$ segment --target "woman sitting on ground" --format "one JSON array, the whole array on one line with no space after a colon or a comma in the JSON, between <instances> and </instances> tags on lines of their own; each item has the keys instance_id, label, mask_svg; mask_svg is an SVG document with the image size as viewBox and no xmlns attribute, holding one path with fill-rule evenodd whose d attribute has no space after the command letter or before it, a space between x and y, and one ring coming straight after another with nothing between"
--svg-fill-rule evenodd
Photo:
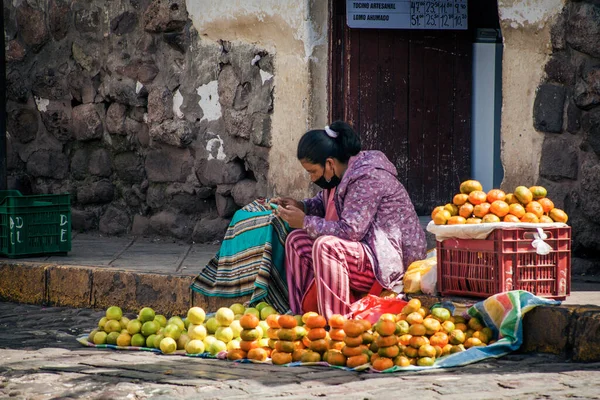
<instances>
[{"instance_id":1,"label":"woman sitting on ground","mask_svg":"<svg viewBox=\"0 0 600 400\"><path fill-rule=\"evenodd\" d=\"M365 293L376 287L391 289L400 282L408 265L414 261L425 258L426 248L425 235L407 191L398 180L396 168L381 151L362 151L359 137L348 124L338 121L323 129L305 132L298 145L297 157L312 181L323 189L316 197L299 202L290 198L276 198L271 201L279 206L274 212L295 229L287 237L285 247L286 273L291 311L295 314L311 311L317 311L328 318L334 314L348 314L355 298L352 292Z\"/></svg>"}]
</instances>

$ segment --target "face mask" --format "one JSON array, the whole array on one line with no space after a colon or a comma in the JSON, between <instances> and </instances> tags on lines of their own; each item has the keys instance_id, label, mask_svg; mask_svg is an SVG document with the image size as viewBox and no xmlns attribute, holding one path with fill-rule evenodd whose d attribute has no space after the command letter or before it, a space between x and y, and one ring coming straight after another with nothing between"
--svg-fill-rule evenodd
<instances>
[{"instance_id":1,"label":"face mask","mask_svg":"<svg viewBox=\"0 0 600 400\"><path fill-rule=\"evenodd\" d=\"M340 182L340 178L335 175L335 172L333 175L331 179L327 181L323 174L319 179L317 179L314 183L323 189L330 189L334 188L338 186Z\"/></svg>"}]
</instances>

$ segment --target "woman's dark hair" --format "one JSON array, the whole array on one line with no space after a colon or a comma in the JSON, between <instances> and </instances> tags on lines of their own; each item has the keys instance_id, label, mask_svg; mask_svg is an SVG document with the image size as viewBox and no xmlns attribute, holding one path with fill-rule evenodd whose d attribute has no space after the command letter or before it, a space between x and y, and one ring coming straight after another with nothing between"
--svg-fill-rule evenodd
<instances>
[{"instance_id":1,"label":"woman's dark hair","mask_svg":"<svg viewBox=\"0 0 600 400\"><path fill-rule=\"evenodd\" d=\"M336 133L337 137L333 138L323 129L310 130L303 135L298 143L297 156L298 160L305 160L311 163L324 166L327 158L335 158L341 162L346 163L350 157L359 153L361 149L361 143L358 134L346 123L342 121L335 121L329 126L329 130Z\"/></svg>"}]
</instances>

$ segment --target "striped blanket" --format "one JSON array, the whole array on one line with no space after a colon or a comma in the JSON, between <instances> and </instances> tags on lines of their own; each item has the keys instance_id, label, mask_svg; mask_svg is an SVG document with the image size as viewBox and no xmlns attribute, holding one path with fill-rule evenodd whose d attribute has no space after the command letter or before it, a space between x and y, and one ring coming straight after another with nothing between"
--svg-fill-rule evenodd
<instances>
[{"instance_id":1,"label":"striped blanket","mask_svg":"<svg viewBox=\"0 0 600 400\"><path fill-rule=\"evenodd\" d=\"M265 208L263 201L254 201L235 213L226 233L220 249L216 255L197 276L191 286L192 289L207 296L231 298L251 295L250 304L254 304L260 301L265 301L274 306L278 312L283 313L289 311L288 294L284 263L285 240L290 229L287 223L273 215L272 210Z\"/></svg>"}]
</instances>

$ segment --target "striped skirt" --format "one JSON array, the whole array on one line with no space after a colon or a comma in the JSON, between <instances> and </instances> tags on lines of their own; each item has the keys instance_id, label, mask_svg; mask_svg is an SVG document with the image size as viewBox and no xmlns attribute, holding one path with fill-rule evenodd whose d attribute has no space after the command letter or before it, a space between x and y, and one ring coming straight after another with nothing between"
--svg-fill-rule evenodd
<instances>
[{"instance_id":1,"label":"striped skirt","mask_svg":"<svg viewBox=\"0 0 600 400\"><path fill-rule=\"evenodd\" d=\"M191 286L193 290L208 296L232 298L251 295L250 304L254 304L260 301L265 301L275 307L278 312L283 313L289 311L288 293L284 263L285 241L290 229L284 221L274 216L271 210L266 208L259 201L254 201L235 213L229 226L219 251L197 276Z\"/></svg>"}]
</instances>

